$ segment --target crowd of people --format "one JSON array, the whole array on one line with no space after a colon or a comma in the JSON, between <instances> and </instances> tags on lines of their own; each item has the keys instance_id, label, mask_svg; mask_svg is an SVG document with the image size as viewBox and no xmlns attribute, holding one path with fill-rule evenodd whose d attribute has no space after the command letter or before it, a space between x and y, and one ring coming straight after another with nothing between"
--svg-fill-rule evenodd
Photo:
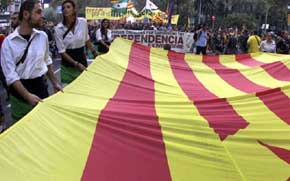
<instances>
[{"instance_id":1,"label":"crowd of people","mask_svg":"<svg viewBox=\"0 0 290 181\"><path fill-rule=\"evenodd\" d=\"M6 31L6 35L0 35L1 60L0 75L0 125L3 125L4 120L8 119L10 112L6 104L8 97L11 104L11 112L13 123L20 119L32 109L37 104L45 98L49 96L47 89L47 78L52 82L55 92L63 90L61 85L67 84L76 79L81 72L86 70L88 65L87 60L87 52L90 52L95 57L102 53L107 53L113 40L112 29L143 30L179 31L192 33L192 37L193 41L191 49L192 53L207 55L231 54L264 52L289 54L290 41L289 36L287 31L276 32L268 31L259 35L257 31L250 32L243 27L240 31L236 28L220 28L214 31L206 26L189 27L185 26L179 27L175 25L168 28L166 24L158 23L129 22L123 23L106 19L99 22L95 21L87 21L86 19L78 17L75 2L72 0L65 0L62 4L62 10L63 20L56 25L51 22L47 22L42 15L42 5L36 0L27 0L22 3L19 13L13 13L11 17L11 30ZM61 56L61 83L56 78L53 71L53 61L51 57L57 56ZM166 44L163 49L170 50L170 45ZM0 126L0 133L2 129Z\"/></svg>"},{"instance_id":2,"label":"crowd of people","mask_svg":"<svg viewBox=\"0 0 290 181\"><path fill-rule=\"evenodd\" d=\"M121 23L117 21L112 21L108 27L112 30L118 30L122 29L127 30L147 30L170 31L175 31L192 33L194 40L191 49L191 53L200 54L198 53L215 55L224 54L254 53L259 51L264 52L287 54L289 53L290 39L288 31L279 31L275 32L270 30L258 32L259 31L248 31L245 27L240 29L236 28L219 28L214 30L210 28L205 25L189 26L186 25L182 26L172 25L169 29L167 24L150 22L146 23L140 22L126 22ZM101 28L101 23L97 23L96 21L89 21L88 25L90 38L92 42L98 42L95 35L97 31Z\"/></svg>"},{"instance_id":3,"label":"crowd of people","mask_svg":"<svg viewBox=\"0 0 290 181\"><path fill-rule=\"evenodd\" d=\"M192 52L198 54L200 53L200 49L203 49L202 54L206 55L208 51L209 52L214 55L227 54L233 54L250 53L263 52L285 54L289 54L290 41L288 31L275 32L271 31L264 32L260 34L256 31L249 32L248 30L244 29L240 30L229 28L222 30L220 29L214 32L205 28L201 28L195 31L194 42L192 46ZM196 46L196 51L193 50Z\"/></svg>"}]
</instances>

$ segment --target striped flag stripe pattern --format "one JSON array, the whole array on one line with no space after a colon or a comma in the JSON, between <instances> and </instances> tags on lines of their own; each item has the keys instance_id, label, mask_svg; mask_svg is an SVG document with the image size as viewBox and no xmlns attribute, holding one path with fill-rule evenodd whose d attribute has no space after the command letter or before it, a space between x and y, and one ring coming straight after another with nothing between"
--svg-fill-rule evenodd
<instances>
[{"instance_id":1,"label":"striped flag stripe pattern","mask_svg":"<svg viewBox=\"0 0 290 181\"><path fill-rule=\"evenodd\" d=\"M290 55L283 55L263 53L240 55L203 56L171 52L145 46L122 39L116 39L107 54L99 56L76 80L64 88L64 92L59 92L40 103L27 115L0 136L0 170L1 180L9 181L20 180L38 181L65 180L81 180L85 181L100 180L124 180L128 181L145 180L260 180L289 180L290 174L290 100Z\"/></svg>"}]
</instances>

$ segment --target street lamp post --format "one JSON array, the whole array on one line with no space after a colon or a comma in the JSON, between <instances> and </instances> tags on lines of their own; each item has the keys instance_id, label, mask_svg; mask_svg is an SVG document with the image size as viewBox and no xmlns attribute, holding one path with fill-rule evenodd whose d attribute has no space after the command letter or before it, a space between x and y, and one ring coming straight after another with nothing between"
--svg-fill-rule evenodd
<instances>
[{"instance_id":1,"label":"street lamp post","mask_svg":"<svg viewBox=\"0 0 290 181\"><path fill-rule=\"evenodd\" d=\"M268 16L270 7L266 7L266 11L265 20L265 27L264 32L266 32L267 28L268 20Z\"/></svg>"},{"instance_id":2,"label":"street lamp post","mask_svg":"<svg viewBox=\"0 0 290 181\"><path fill-rule=\"evenodd\" d=\"M265 19L265 26L264 31L265 33L267 29L268 19L270 9L276 5L273 6L273 2L272 4L269 0L267 1L268 0L264 0L266 10Z\"/></svg>"},{"instance_id":3,"label":"street lamp post","mask_svg":"<svg viewBox=\"0 0 290 181\"><path fill-rule=\"evenodd\" d=\"M201 3L202 0L199 0L199 4L198 15L198 24L202 23L201 22L201 11L202 7L201 9L202 5L202 1Z\"/></svg>"},{"instance_id":4,"label":"street lamp post","mask_svg":"<svg viewBox=\"0 0 290 181\"><path fill-rule=\"evenodd\" d=\"M290 8L290 3L287 3L287 22L288 32L290 32L290 12L289 14Z\"/></svg>"}]
</instances>

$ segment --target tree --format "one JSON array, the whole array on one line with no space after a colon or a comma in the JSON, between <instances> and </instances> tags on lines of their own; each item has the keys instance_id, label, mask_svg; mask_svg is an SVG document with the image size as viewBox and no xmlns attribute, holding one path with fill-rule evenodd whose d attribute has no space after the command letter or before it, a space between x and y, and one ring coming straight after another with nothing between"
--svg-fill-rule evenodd
<instances>
[{"instance_id":1,"label":"tree","mask_svg":"<svg viewBox=\"0 0 290 181\"><path fill-rule=\"evenodd\" d=\"M237 13L239 14L231 14L227 16L227 17L223 19L223 22L218 22L225 27L237 27L241 29L242 27L246 27L247 29L252 30L256 29L256 28L258 24L257 20L252 16L250 16L247 14L241 13Z\"/></svg>"},{"instance_id":2,"label":"tree","mask_svg":"<svg viewBox=\"0 0 290 181\"><path fill-rule=\"evenodd\" d=\"M226 26L230 26L233 24L240 24L239 22L247 21L247 25L248 23L251 28L254 24L257 30L264 22L264 25L267 20L267 23L280 29L284 29L287 28L287 8L288 0L176 0L176 4L174 8L174 14L179 14L179 25L183 25L187 24L187 18L190 17L195 19L195 25L198 21L199 7L199 2L201 2L201 19L203 23L211 24L211 16L216 16L216 27L222 25ZM111 0L76 0L79 7L80 14L84 15L85 6L100 7L111 7ZM168 0L150 0L154 3L163 11L166 11ZM146 0L132 0L137 10L141 11L145 5ZM52 7L56 8L56 5L61 4L61 0L52 0L55 5ZM8 0L6 0L0 0L4 2ZM236 21L235 18L239 20L240 21ZM239 18L243 16L243 19ZM248 17L245 16L246 13Z\"/></svg>"},{"instance_id":3,"label":"tree","mask_svg":"<svg viewBox=\"0 0 290 181\"><path fill-rule=\"evenodd\" d=\"M9 0L1 0L0 8L1 10L5 10L7 7L9 3Z\"/></svg>"}]
</instances>

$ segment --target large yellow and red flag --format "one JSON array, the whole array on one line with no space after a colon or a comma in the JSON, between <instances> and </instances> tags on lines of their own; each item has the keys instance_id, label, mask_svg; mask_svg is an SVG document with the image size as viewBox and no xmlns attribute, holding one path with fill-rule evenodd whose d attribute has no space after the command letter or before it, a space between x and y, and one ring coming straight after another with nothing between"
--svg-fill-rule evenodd
<instances>
[{"instance_id":1,"label":"large yellow and red flag","mask_svg":"<svg viewBox=\"0 0 290 181\"><path fill-rule=\"evenodd\" d=\"M290 56L264 53L242 55L200 56L170 52L141 45L117 38L112 45L108 54L99 56L81 76L68 86L64 90L38 104L28 115L0 136L0 180L7 181L116 181L135 181L139 180L154 181L176 180L181 181L210 181L215 180L226 181L252 180L262 181L285 181L290 180Z\"/></svg>"}]
</instances>

